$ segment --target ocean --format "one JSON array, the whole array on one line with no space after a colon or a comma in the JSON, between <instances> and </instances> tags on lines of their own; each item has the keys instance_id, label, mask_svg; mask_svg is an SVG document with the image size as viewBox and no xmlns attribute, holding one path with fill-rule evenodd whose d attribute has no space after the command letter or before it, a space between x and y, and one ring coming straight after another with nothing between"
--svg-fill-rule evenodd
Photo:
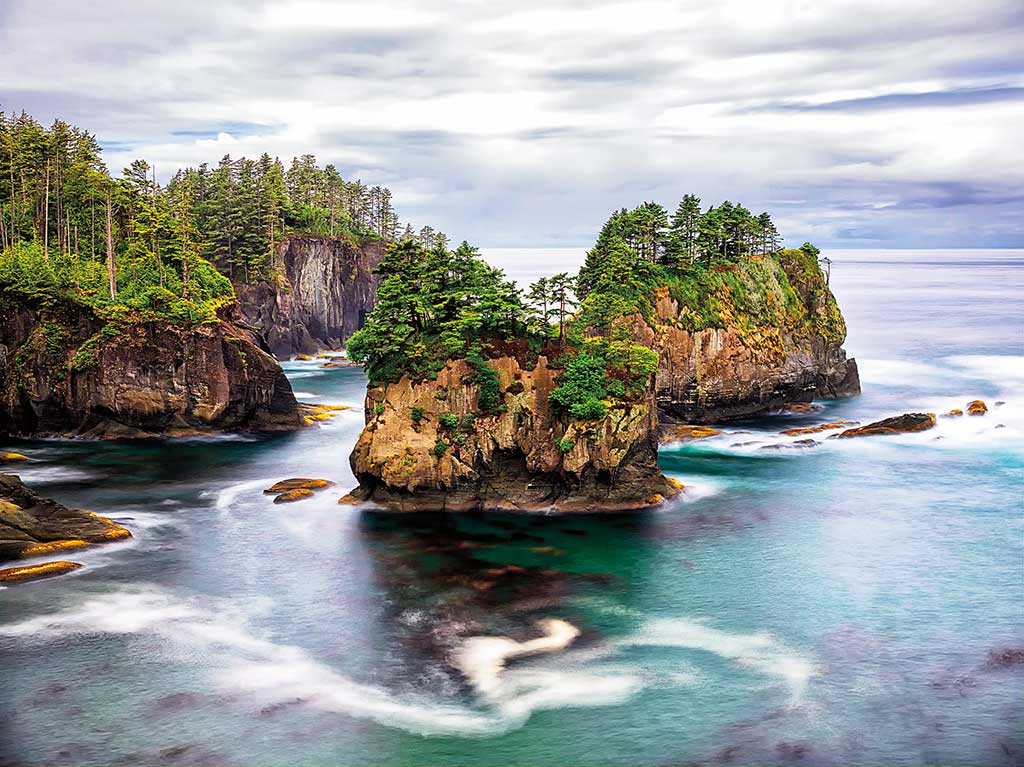
<instances>
[{"instance_id":1,"label":"ocean","mask_svg":"<svg viewBox=\"0 0 1024 767\"><path fill-rule=\"evenodd\" d=\"M318 429L267 439L240 437L110 443L8 440L0 448L29 453L34 460L16 470L27 483L62 502L110 516L134 531L133 540L75 553L86 567L69 576L0 589L0 764L463 765L1012 765L1024 763L1024 665L1007 652L1024 646L1024 250L860 251L832 251L831 282L850 328L846 348L859 362L864 394L807 414L783 414L729 424L720 436L661 449L662 468L687 486L680 501L651 513L606 516L398 515L363 513L335 502L354 483L347 458L362 425L363 374L357 369L320 369L316 361L284 364L300 401L354 405ZM916 411L943 413L979 397L990 406L985 416L948 419L920 434L822 442L813 449L793 448L781 429L839 419L861 421ZM576 271L583 250L485 250L488 258L522 284L556 271ZM276 507L262 489L290 476L324 477L337 484L311 501ZM525 643L543 635L548 652L517 658Z\"/></svg>"}]
</instances>

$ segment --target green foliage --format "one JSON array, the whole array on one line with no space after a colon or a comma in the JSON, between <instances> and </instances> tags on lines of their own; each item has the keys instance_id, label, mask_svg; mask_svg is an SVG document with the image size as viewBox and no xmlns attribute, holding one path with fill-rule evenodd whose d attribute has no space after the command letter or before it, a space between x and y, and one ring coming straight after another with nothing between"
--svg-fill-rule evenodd
<instances>
[{"instance_id":1,"label":"green foliage","mask_svg":"<svg viewBox=\"0 0 1024 767\"><path fill-rule=\"evenodd\" d=\"M438 420L440 428L446 431L453 432L459 429L460 421L458 416L449 412L445 412L438 415Z\"/></svg>"},{"instance_id":2,"label":"green foliage","mask_svg":"<svg viewBox=\"0 0 1024 767\"><path fill-rule=\"evenodd\" d=\"M550 393L550 399L555 408L580 419L588 420L602 418L606 412L602 400L606 395L605 381L606 373L604 359L584 352L578 354L568 361L564 372L558 379L560 385Z\"/></svg>"},{"instance_id":3,"label":"green foliage","mask_svg":"<svg viewBox=\"0 0 1024 767\"><path fill-rule=\"evenodd\" d=\"M433 450L434 456L438 458L442 457L448 449L449 445L444 439L438 438L435 443Z\"/></svg>"},{"instance_id":4,"label":"green foliage","mask_svg":"<svg viewBox=\"0 0 1024 767\"><path fill-rule=\"evenodd\" d=\"M561 438L555 441L555 445L560 453L565 454L571 451L575 445L575 441L567 438Z\"/></svg>"},{"instance_id":5,"label":"green foliage","mask_svg":"<svg viewBox=\"0 0 1024 767\"><path fill-rule=\"evenodd\" d=\"M424 416L424 408L420 407L413 407L411 411L411 418L415 424L419 424L422 420Z\"/></svg>"},{"instance_id":6,"label":"green foliage","mask_svg":"<svg viewBox=\"0 0 1024 767\"><path fill-rule=\"evenodd\" d=\"M383 414L385 410L385 406L384 403L376 403L374 407L374 411L377 416L379 416Z\"/></svg>"},{"instance_id":7,"label":"green foliage","mask_svg":"<svg viewBox=\"0 0 1024 767\"><path fill-rule=\"evenodd\" d=\"M364 364L372 385L397 381L403 374L419 380L435 377L447 359L461 357L482 359L481 349L484 342L518 337L525 329L524 307L514 284L506 280L503 273L482 261L476 249L464 242L452 252L440 245L429 251L415 242L409 240L389 246L378 270L383 277L376 303L363 328L351 337L346 347L350 358ZM474 366L478 371L484 399L482 410L497 405L487 365L478 363Z\"/></svg>"},{"instance_id":8,"label":"green foliage","mask_svg":"<svg viewBox=\"0 0 1024 767\"><path fill-rule=\"evenodd\" d=\"M467 357L467 361L477 372L474 381L478 388L478 406L482 412L488 412L497 408L501 403L499 378L497 373L487 362L479 352L473 350Z\"/></svg>"}]
</instances>

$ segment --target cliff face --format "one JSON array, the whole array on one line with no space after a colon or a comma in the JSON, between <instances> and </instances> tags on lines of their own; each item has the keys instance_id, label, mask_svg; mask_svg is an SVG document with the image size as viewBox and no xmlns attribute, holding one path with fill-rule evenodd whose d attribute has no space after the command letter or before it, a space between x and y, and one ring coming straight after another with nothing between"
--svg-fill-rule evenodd
<instances>
[{"instance_id":1,"label":"cliff face","mask_svg":"<svg viewBox=\"0 0 1024 767\"><path fill-rule=\"evenodd\" d=\"M372 272L383 258L384 244L378 240L357 244L348 239L319 236L289 236L278 247L278 261L283 271L280 284L237 285L236 290L243 317L264 336L271 351L281 358L297 353L313 353L321 349L338 348L360 327L374 303L380 279Z\"/></svg>"},{"instance_id":2,"label":"cliff face","mask_svg":"<svg viewBox=\"0 0 1024 767\"><path fill-rule=\"evenodd\" d=\"M548 399L560 370L552 370L543 355L531 371L509 356L491 360L489 364L498 374L502 406L492 415L472 417L479 410L477 374L464 360L449 361L433 381L413 382L407 377L385 387L369 388L366 401L366 425L351 455L351 464L360 486L351 496L394 510L500 510L588 512L636 509L654 506L678 492L678 485L662 475L656 464L658 422L652 391L643 403L612 404L601 421L581 421L554 414Z\"/></svg>"},{"instance_id":3,"label":"cliff face","mask_svg":"<svg viewBox=\"0 0 1024 767\"><path fill-rule=\"evenodd\" d=\"M663 287L656 294L653 320L633 319L633 333L638 341L658 351L660 359L656 385L658 405L666 419L693 422L712 422L746 417L780 408L786 403L858 395L861 389L855 360L847 358L842 346L846 336L845 322L814 258L799 251L783 251L779 258L765 257L717 275L711 294L700 296L701 307L686 303L687 296Z\"/></svg>"},{"instance_id":4,"label":"cliff face","mask_svg":"<svg viewBox=\"0 0 1024 767\"><path fill-rule=\"evenodd\" d=\"M118 437L220 431L294 429L303 425L295 398L280 366L252 333L226 317L212 324L187 327L166 322L103 322L83 306L68 304L47 308L0 307L0 434Z\"/></svg>"}]
</instances>

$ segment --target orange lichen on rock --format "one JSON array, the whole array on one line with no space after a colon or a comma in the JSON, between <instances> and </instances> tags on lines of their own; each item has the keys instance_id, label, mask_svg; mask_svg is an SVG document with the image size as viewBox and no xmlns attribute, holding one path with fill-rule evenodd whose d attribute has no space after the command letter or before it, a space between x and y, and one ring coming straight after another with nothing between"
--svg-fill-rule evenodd
<instances>
[{"instance_id":1,"label":"orange lichen on rock","mask_svg":"<svg viewBox=\"0 0 1024 767\"><path fill-rule=\"evenodd\" d=\"M119 540L132 537L131 532L122 527L114 525L114 528L103 533L101 537L104 541L110 541Z\"/></svg>"},{"instance_id":2,"label":"orange lichen on rock","mask_svg":"<svg viewBox=\"0 0 1024 767\"><path fill-rule=\"evenodd\" d=\"M823 406L811 403L803 403L797 402L795 403L786 403L783 407L784 411L795 413L805 413L818 411L823 409Z\"/></svg>"},{"instance_id":3,"label":"orange lichen on rock","mask_svg":"<svg viewBox=\"0 0 1024 767\"><path fill-rule=\"evenodd\" d=\"M340 412L352 409L350 405L316 405L305 403L300 403L300 410L307 425L320 421L326 420L334 417Z\"/></svg>"},{"instance_id":4,"label":"orange lichen on rock","mask_svg":"<svg viewBox=\"0 0 1024 767\"><path fill-rule=\"evenodd\" d=\"M28 461L29 459L27 456L13 452L0 452L0 464L20 462Z\"/></svg>"},{"instance_id":5,"label":"orange lichen on rock","mask_svg":"<svg viewBox=\"0 0 1024 767\"><path fill-rule=\"evenodd\" d=\"M65 561L55 561L33 565L0 569L0 583L8 583L32 580L64 574L83 567L80 563Z\"/></svg>"},{"instance_id":6,"label":"orange lichen on rock","mask_svg":"<svg viewBox=\"0 0 1024 767\"><path fill-rule=\"evenodd\" d=\"M287 503L299 501L313 496L314 495L313 491L305 488L299 488L285 492L279 495L274 499L274 503Z\"/></svg>"},{"instance_id":7,"label":"orange lichen on rock","mask_svg":"<svg viewBox=\"0 0 1024 767\"><path fill-rule=\"evenodd\" d=\"M663 444L674 442L684 442L711 437L721 434L720 430L711 427L699 425L668 425L664 429L662 434L659 439L660 443Z\"/></svg>"},{"instance_id":8,"label":"orange lichen on rock","mask_svg":"<svg viewBox=\"0 0 1024 767\"><path fill-rule=\"evenodd\" d=\"M945 417L958 417L964 415L963 410L959 409L954 409L945 414Z\"/></svg>"},{"instance_id":9,"label":"orange lichen on rock","mask_svg":"<svg viewBox=\"0 0 1024 767\"><path fill-rule=\"evenodd\" d=\"M301 489L309 491L325 489L335 483L324 479L306 478L292 478L279 481L263 491L266 494L278 494Z\"/></svg>"},{"instance_id":10,"label":"orange lichen on rock","mask_svg":"<svg viewBox=\"0 0 1024 767\"><path fill-rule=\"evenodd\" d=\"M984 415L988 409L985 403L981 400L974 400L967 404L967 413L970 415Z\"/></svg>"},{"instance_id":11,"label":"orange lichen on rock","mask_svg":"<svg viewBox=\"0 0 1024 767\"><path fill-rule=\"evenodd\" d=\"M61 540L36 544L21 550L19 554L19 558L25 558L55 553L55 552L85 547L89 545L87 541L75 539L69 540Z\"/></svg>"},{"instance_id":12,"label":"orange lichen on rock","mask_svg":"<svg viewBox=\"0 0 1024 767\"><path fill-rule=\"evenodd\" d=\"M841 428L848 426L855 426L859 423L855 421L838 421L821 424L813 427L799 428L792 428L779 432L784 435L791 436L816 433Z\"/></svg>"}]
</instances>

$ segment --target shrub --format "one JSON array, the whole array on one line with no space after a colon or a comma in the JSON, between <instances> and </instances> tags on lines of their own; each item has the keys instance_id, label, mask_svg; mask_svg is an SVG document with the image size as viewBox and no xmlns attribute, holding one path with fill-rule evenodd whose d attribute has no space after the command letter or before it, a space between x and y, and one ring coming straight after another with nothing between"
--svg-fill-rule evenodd
<instances>
[{"instance_id":1,"label":"shrub","mask_svg":"<svg viewBox=\"0 0 1024 767\"><path fill-rule=\"evenodd\" d=\"M420 407L413 407L411 412L411 416L414 423L419 424L422 420L424 416L424 408Z\"/></svg>"},{"instance_id":2,"label":"shrub","mask_svg":"<svg viewBox=\"0 0 1024 767\"><path fill-rule=\"evenodd\" d=\"M566 364L565 371L559 378L560 386L550 393L550 400L557 410L567 412L577 418L591 419L604 417L605 408L601 401L606 395L605 382L606 376L605 363L601 358L593 354L582 352L569 360Z\"/></svg>"},{"instance_id":3,"label":"shrub","mask_svg":"<svg viewBox=\"0 0 1024 767\"><path fill-rule=\"evenodd\" d=\"M434 445L433 452L434 455L439 458L443 456L447 450L449 445L444 439L438 438Z\"/></svg>"},{"instance_id":4,"label":"shrub","mask_svg":"<svg viewBox=\"0 0 1024 767\"><path fill-rule=\"evenodd\" d=\"M384 403L377 403L374 407L374 411L376 415L380 415L384 413L385 407Z\"/></svg>"},{"instance_id":5,"label":"shrub","mask_svg":"<svg viewBox=\"0 0 1024 767\"><path fill-rule=\"evenodd\" d=\"M438 420L442 429L449 432L457 430L459 426L459 418L457 415L447 412L439 415Z\"/></svg>"},{"instance_id":6,"label":"shrub","mask_svg":"<svg viewBox=\"0 0 1024 767\"><path fill-rule=\"evenodd\" d=\"M625 393L625 386L622 380L614 379L608 382L607 387L608 393L616 397L623 397Z\"/></svg>"},{"instance_id":7,"label":"shrub","mask_svg":"<svg viewBox=\"0 0 1024 767\"><path fill-rule=\"evenodd\" d=\"M575 445L574 439L561 438L555 442L555 444L560 453L565 454L571 451Z\"/></svg>"}]
</instances>

